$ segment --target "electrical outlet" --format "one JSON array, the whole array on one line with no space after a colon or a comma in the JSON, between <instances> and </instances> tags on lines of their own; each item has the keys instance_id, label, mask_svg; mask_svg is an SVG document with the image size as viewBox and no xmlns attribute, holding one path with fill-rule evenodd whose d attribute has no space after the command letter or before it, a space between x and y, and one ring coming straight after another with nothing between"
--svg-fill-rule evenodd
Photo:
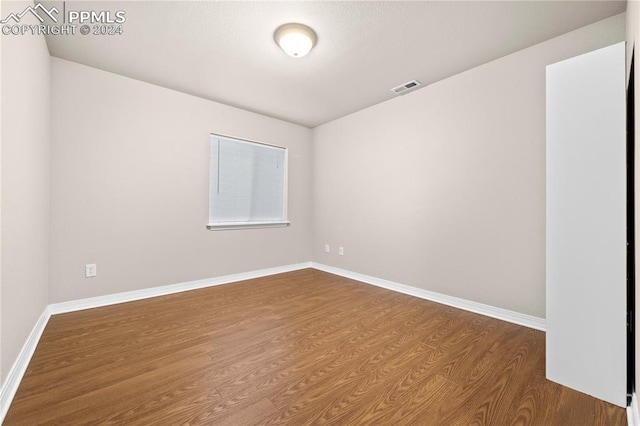
<instances>
[{"instance_id":1,"label":"electrical outlet","mask_svg":"<svg viewBox=\"0 0 640 426\"><path fill-rule=\"evenodd\" d=\"M85 276L88 277L95 277L97 274L97 265L95 264L86 264L85 267Z\"/></svg>"},{"instance_id":2,"label":"electrical outlet","mask_svg":"<svg viewBox=\"0 0 640 426\"><path fill-rule=\"evenodd\" d=\"M339 247L339 255L342 256L344 255L344 249L343 247Z\"/></svg>"},{"instance_id":3,"label":"electrical outlet","mask_svg":"<svg viewBox=\"0 0 640 426\"><path fill-rule=\"evenodd\" d=\"M325 248L324 249L325 253L330 253L330 246L329 244L325 244Z\"/></svg>"}]
</instances>

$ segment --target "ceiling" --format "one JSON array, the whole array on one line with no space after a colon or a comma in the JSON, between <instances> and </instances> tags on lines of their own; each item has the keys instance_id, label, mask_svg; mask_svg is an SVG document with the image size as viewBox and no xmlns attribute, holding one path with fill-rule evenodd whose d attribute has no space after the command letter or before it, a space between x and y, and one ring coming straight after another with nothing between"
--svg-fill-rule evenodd
<instances>
[{"instance_id":1,"label":"ceiling","mask_svg":"<svg viewBox=\"0 0 640 426\"><path fill-rule=\"evenodd\" d=\"M326 1L284 2L144 1L128 2L106 1L74 2L66 1L66 9L126 11L126 19L121 36L76 35L72 36L48 36L47 41L51 55L308 127L313 127L394 97L391 88L416 78L426 85L532 45L625 11L626 1L468 1L429 1L409 2L387 1L340 2ZM299 60L286 56L273 41L273 32L280 25L289 22L300 22L311 26L318 35L318 45L305 57Z\"/></svg>"}]
</instances>

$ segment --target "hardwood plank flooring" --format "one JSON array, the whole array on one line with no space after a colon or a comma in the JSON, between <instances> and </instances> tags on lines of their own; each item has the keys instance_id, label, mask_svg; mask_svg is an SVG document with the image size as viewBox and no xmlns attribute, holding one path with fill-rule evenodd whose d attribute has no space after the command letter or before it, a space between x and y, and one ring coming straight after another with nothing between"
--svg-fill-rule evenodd
<instances>
[{"instance_id":1,"label":"hardwood plank flooring","mask_svg":"<svg viewBox=\"0 0 640 426\"><path fill-rule=\"evenodd\" d=\"M7 425L82 424L163 425L296 425L319 424L348 425L626 425L626 411L544 379L544 333L317 271L309 269L242 282L51 317L3 424Z\"/></svg>"}]
</instances>

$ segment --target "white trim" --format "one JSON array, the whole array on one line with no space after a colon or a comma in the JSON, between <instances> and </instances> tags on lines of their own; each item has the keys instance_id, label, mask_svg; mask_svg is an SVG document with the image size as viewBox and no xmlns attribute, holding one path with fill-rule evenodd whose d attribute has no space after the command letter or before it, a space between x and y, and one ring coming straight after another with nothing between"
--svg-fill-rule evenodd
<instances>
[{"instance_id":1,"label":"white trim","mask_svg":"<svg viewBox=\"0 0 640 426\"><path fill-rule=\"evenodd\" d=\"M627 408L627 412L628 426L640 426L640 414L638 409L638 405L637 394L633 391L631 402Z\"/></svg>"},{"instance_id":2,"label":"white trim","mask_svg":"<svg viewBox=\"0 0 640 426\"><path fill-rule=\"evenodd\" d=\"M226 284L309 268L316 269L394 291L432 301L505 321L535 329L545 331L545 319L456 297L430 291L338 268L314 262L304 262L295 264L258 270L187 282L95 297L59 303L52 304L47 307L50 315L70 312L172 294L196 289Z\"/></svg>"},{"instance_id":3,"label":"white trim","mask_svg":"<svg viewBox=\"0 0 640 426\"><path fill-rule=\"evenodd\" d=\"M138 290L107 295L59 303L52 304L48 307L51 314L65 313L122 303L171 294L197 289L225 284L252 279L309 268L311 268L311 261L301 263L246 272L199 280Z\"/></svg>"},{"instance_id":4,"label":"white trim","mask_svg":"<svg viewBox=\"0 0 640 426\"><path fill-rule=\"evenodd\" d=\"M13 399L38 344L41 336L52 313L47 305L28 337L17 358L11 368L0 390L0 423L3 422Z\"/></svg>"},{"instance_id":5,"label":"white trim","mask_svg":"<svg viewBox=\"0 0 640 426\"><path fill-rule=\"evenodd\" d=\"M207 229L212 230L229 230L246 229L267 228L286 227L290 226L290 221L281 221L261 222L255 221L257 222L237 222L215 223L211 223L207 224Z\"/></svg>"},{"instance_id":6,"label":"white trim","mask_svg":"<svg viewBox=\"0 0 640 426\"><path fill-rule=\"evenodd\" d=\"M311 266L316 269L362 282L405 294L443 304L468 311L538 330L545 331L545 319L509 310L438 293L362 274L326 265L313 262L311 262Z\"/></svg>"}]
</instances>

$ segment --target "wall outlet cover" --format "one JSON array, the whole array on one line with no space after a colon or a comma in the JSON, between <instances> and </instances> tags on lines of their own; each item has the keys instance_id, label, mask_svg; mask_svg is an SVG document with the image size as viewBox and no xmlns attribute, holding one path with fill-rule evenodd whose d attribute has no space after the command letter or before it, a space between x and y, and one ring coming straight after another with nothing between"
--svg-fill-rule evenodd
<instances>
[{"instance_id":1,"label":"wall outlet cover","mask_svg":"<svg viewBox=\"0 0 640 426\"><path fill-rule=\"evenodd\" d=\"M97 265L95 264L86 264L85 267L85 276L88 277L95 277L97 274Z\"/></svg>"}]
</instances>

